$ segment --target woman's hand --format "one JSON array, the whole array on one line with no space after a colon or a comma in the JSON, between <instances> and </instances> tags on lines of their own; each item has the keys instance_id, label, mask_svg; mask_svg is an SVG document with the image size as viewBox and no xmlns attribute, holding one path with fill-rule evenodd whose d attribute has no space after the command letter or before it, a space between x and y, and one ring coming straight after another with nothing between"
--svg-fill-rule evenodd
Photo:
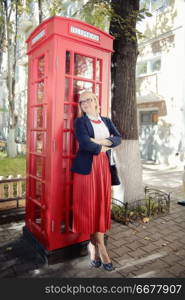
<instances>
[{"instance_id":1,"label":"woman's hand","mask_svg":"<svg viewBox=\"0 0 185 300\"><path fill-rule=\"evenodd\" d=\"M106 139L98 139L90 138L91 141L97 144L99 144L103 146L111 146L112 144L112 142L110 140Z\"/></svg>"},{"instance_id":2,"label":"woman's hand","mask_svg":"<svg viewBox=\"0 0 185 300\"><path fill-rule=\"evenodd\" d=\"M110 148L105 146L102 146L101 151L101 152L105 152L109 150L110 150Z\"/></svg>"}]
</instances>

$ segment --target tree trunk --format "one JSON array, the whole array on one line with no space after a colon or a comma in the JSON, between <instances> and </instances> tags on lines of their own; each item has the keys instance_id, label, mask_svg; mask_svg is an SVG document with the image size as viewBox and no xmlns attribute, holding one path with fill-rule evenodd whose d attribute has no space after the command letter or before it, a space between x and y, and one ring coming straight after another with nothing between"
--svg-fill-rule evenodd
<instances>
[{"instance_id":1,"label":"tree trunk","mask_svg":"<svg viewBox=\"0 0 185 300\"><path fill-rule=\"evenodd\" d=\"M0 72L1 74L2 61L3 57L4 45L5 33L4 35L5 28L4 24L5 20L4 15L3 3L1 1L0 4L0 46L1 44L0 49Z\"/></svg>"},{"instance_id":2,"label":"tree trunk","mask_svg":"<svg viewBox=\"0 0 185 300\"><path fill-rule=\"evenodd\" d=\"M117 158L119 162L119 171L124 192L124 201L129 202L139 199L143 196L142 177L142 170L139 149L138 137L137 120L136 94L135 71L138 52L136 34L135 32L137 11L139 10L139 0L112 0L112 6L116 14L122 17L124 21L121 25L118 21L112 18L110 26L110 33L117 37L114 41L114 51L112 58L112 67L111 71L112 81L112 117L113 121L120 131L123 139L122 144L115 150Z\"/></svg>"},{"instance_id":3,"label":"tree trunk","mask_svg":"<svg viewBox=\"0 0 185 300\"><path fill-rule=\"evenodd\" d=\"M142 170L140 158L140 154L139 149L138 140L123 140L121 145L116 150L116 158L118 170L121 180L121 185L119 193L123 194L123 198L125 202L131 202L143 198L143 194L144 188L143 190L142 175Z\"/></svg>"},{"instance_id":4,"label":"tree trunk","mask_svg":"<svg viewBox=\"0 0 185 300\"><path fill-rule=\"evenodd\" d=\"M43 16L42 9L42 0L38 0L38 4L39 18L39 24L42 23Z\"/></svg>"},{"instance_id":5,"label":"tree trunk","mask_svg":"<svg viewBox=\"0 0 185 300\"><path fill-rule=\"evenodd\" d=\"M17 155L17 146L15 142L15 128L10 128L9 131L7 142L7 152L10 157L16 157Z\"/></svg>"},{"instance_id":6,"label":"tree trunk","mask_svg":"<svg viewBox=\"0 0 185 300\"><path fill-rule=\"evenodd\" d=\"M15 157L17 154L17 149L15 139L15 131L17 123L17 116L15 113L15 80L16 62L16 58L17 36L17 24L18 5L16 1L15 12L15 30L14 34L10 29L10 25L11 21L10 20L11 16L9 10L7 1L4 1L5 18L6 22L5 21L6 36L8 45L7 50L7 78L6 82L7 82L8 93L9 111L9 130L7 142L7 152L10 157Z\"/></svg>"}]
</instances>

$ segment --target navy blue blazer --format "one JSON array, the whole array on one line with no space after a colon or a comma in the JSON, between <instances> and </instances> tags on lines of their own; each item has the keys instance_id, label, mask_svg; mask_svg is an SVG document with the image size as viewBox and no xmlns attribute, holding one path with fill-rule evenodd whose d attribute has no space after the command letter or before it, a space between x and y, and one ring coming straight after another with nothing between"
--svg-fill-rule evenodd
<instances>
[{"instance_id":1,"label":"navy blue blazer","mask_svg":"<svg viewBox=\"0 0 185 300\"><path fill-rule=\"evenodd\" d=\"M91 141L90 138L94 138L94 132L93 127L89 119L85 114L84 116L80 117L75 120L75 135L79 143L79 148L76 155L75 159L74 159L71 171L81 174L89 174L91 171L92 167L93 155L97 155L100 153L102 146ZM121 135L113 123L109 118L105 117L101 117L102 120L108 128L110 133L110 137L108 138L112 143L113 144L109 147L111 148L115 147L121 143ZM109 156L110 156L110 152L109 150L105 153Z\"/></svg>"}]
</instances>

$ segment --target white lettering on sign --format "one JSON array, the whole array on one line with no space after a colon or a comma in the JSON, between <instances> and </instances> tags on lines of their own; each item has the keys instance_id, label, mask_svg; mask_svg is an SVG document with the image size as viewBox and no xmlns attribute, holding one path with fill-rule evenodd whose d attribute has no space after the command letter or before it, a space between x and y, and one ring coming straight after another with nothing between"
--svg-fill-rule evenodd
<instances>
[{"instance_id":1,"label":"white lettering on sign","mask_svg":"<svg viewBox=\"0 0 185 300\"><path fill-rule=\"evenodd\" d=\"M81 29L73 26L70 27L70 32L81 36L89 38L93 40L99 41L100 40L100 36L87 31Z\"/></svg>"},{"instance_id":2,"label":"white lettering on sign","mask_svg":"<svg viewBox=\"0 0 185 300\"><path fill-rule=\"evenodd\" d=\"M43 37L45 34L45 30L42 30L40 33L35 36L32 40L32 44L33 44Z\"/></svg>"}]
</instances>

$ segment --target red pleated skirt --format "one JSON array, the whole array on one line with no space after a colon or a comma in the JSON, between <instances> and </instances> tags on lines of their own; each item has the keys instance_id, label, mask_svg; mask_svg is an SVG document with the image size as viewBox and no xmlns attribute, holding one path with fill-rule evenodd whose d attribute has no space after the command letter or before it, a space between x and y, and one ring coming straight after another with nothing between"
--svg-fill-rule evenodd
<instances>
[{"instance_id":1,"label":"red pleated skirt","mask_svg":"<svg viewBox=\"0 0 185 300\"><path fill-rule=\"evenodd\" d=\"M92 234L96 232L101 232L105 233L109 229L111 228L111 178L108 158L105 152L101 152L97 155L93 155L92 170L90 174L86 175L75 173L74 172L73 190L73 220L72 231L80 233L87 233Z\"/></svg>"}]
</instances>

